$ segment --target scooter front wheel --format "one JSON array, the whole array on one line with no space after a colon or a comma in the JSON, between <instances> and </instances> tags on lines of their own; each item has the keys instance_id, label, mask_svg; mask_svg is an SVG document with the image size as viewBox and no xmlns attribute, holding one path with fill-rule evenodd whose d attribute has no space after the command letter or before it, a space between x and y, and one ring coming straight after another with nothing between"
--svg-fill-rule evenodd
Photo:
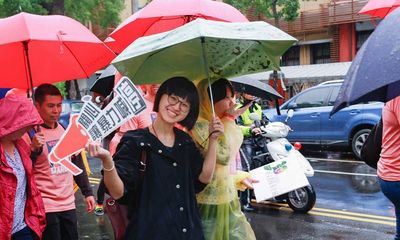
<instances>
[{"instance_id":1,"label":"scooter front wheel","mask_svg":"<svg viewBox=\"0 0 400 240\"><path fill-rule=\"evenodd\" d=\"M311 210L314 206L316 201L316 194L312 186L310 185L305 187L297 189L288 193L287 196L287 202L289 206L294 212L301 213L306 213Z\"/></svg>"}]
</instances>

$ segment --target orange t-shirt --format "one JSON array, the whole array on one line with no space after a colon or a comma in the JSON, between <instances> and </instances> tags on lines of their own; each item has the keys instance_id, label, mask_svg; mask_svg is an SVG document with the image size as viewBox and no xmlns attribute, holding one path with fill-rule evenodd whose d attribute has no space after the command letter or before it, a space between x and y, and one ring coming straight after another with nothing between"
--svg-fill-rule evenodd
<instances>
[{"instance_id":1,"label":"orange t-shirt","mask_svg":"<svg viewBox=\"0 0 400 240\"><path fill-rule=\"evenodd\" d=\"M382 115L383 125L382 145L382 149L378 163L377 172L378 176L384 180L389 181L400 181L400 97L396 97L396 98L386 103L383 109Z\"/></svg>"},{"instance_id":2,"label":"orange t-shirt","mask_svg":"<svg viewBox=\"0 0 400 240\"><path fill-rule=\"evenodd\" d=\"M44 135L45 139L45 143L43 148L43 152L39 155L35 163L34 168L35 179L39 190L40 190L45 207L46 213L53 212L60 212L75 209L75 200L73 188L73 175L67 171L64 167L58 164L54 164L49 162L47 155L56 144L65 130L59 123L55 129L48 129L41 126L41 131ZM30 137L25 133L24 140L30 145Z\"/></svg>"}]
</instances>

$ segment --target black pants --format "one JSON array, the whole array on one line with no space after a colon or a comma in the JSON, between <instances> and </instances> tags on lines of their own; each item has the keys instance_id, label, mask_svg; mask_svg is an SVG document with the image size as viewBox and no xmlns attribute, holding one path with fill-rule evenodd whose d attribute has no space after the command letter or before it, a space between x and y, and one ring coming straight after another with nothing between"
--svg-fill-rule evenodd
<instances>
[{"instance_id":1,"label":"black pants","mask_svg":"<svg viewBox=\"0 0 400 240\"><path fill-rule=\"evenodd\" d=\"M74 209L72 210L64 211L62 212L46 213L46 218L47 224L45 229L43 233L43 240L75 240L79 239L78 235L76 210Z\"/></svg>"},{"instance_id":2,"label":"black pants","mask_svg":"<svg viewBox=\"0 0 400 240\"><path fill-rule=\"evenodd\" d=\"M241 160L242 170L247 172L251 170L250 167L252 163L253 150L252 141L249 139L245 139L241 147ZM251 200L250 197L251 197L249 188L246 190L240 193L240 201L242 205L244 205L249 204Z\"/></svg>"},{"instance_id":3,"label":"black pants","mask_svg":"<svg viewBox=\"0 0 400 240\"><path fill-rule=\"evenodd\" d=\"M11 240L35 240L36 238L36 236L32 233L31 229L27 226L26 227L15 233L11 235Z\"/></svg>"}]
</instances>

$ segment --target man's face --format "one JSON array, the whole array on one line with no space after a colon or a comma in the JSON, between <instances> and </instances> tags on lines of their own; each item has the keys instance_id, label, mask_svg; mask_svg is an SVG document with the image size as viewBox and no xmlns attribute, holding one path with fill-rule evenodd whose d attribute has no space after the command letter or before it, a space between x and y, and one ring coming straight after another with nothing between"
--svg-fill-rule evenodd
<instances>
[{"instance_id":1,"label":"man's face","mask_svg":"<svg viewBox=\"0 0 400 240\"><path fill-rule=\"evenodd\" d=\"M46 95L42 104L37 103L35 104L37 109L45 124L52 126L53 124L57 122L60 116L62 109L62 97L60 96Z\"/></svg>"}]
</instances>

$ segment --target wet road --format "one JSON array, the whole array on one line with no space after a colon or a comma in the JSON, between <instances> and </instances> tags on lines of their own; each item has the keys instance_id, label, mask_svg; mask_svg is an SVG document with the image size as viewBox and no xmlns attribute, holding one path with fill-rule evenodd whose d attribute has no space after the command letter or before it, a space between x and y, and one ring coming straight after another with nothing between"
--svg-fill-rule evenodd
<instances>
[{"instance_id":1,"label":"wet road","mask_svg":"<svg viewBox=\"0 0 400 240\"><path fill-rule=\"evenodd\" d=\"M395 228L394 210L391 204L380 191L376 176L376 171L370 168L363 163L353 159L352 155L335 152L326 152L308 151L304 153L309 159L315 170L315 176L309 179L317 194L317 201L315 207L307 214L296 214L285 204L267 202L259 204L253 203L256 211L246 214L255 232L258 239L286 239L290 240L327 239L341 240L348 239L361 239L366 240L393 239ZM79 218L80 239L113 239L110 225L106 216L97 217L93 214L84 214L84 207L79 194L77 194L78 204ZM94 174L91 179L94 189L97 189L100 166L96 160L89 160Z\"/></svg>"}]
</instances>

